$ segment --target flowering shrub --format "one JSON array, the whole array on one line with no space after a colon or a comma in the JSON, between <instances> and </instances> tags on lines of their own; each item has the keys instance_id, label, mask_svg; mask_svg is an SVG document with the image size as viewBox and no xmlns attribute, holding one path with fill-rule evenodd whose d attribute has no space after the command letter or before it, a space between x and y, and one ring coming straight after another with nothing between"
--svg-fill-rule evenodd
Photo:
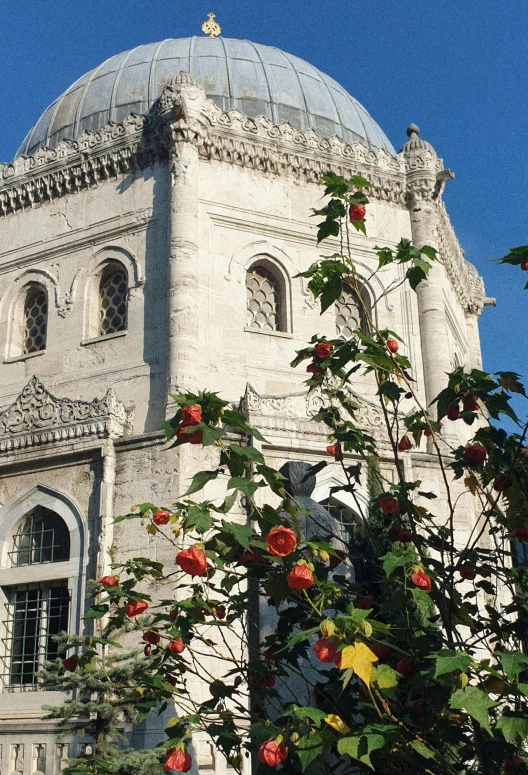
<instances>
[{"instance_id":1,"label":"flowering shrub","mask_svg":"<svg viewBox=\"0 0 528 775\"><path fill-rule=\"evenodd\" d=\"M489 774L524 772L528 734L528 658L523 652L528 610L527 570L513 562L512 541L528 541L528 459L524 445L527 426L512 434L491 423L504 415L517 422L510 395L525 393L515 373L454 370L432 408L421 405L410 376L411 362L400 351L398 333L376 328L370 309L363 310L367 325L348 340L323 341L317 336L295 357L294 367L308 361L308 390L320 390L324 404L312 421L326 425L329 445L315 471L330 463L340 465L352 498L367 475L370 483L370 514L355 526L347 554L333 547L330 535L306 536L301 533L303 510L286 491L282 474L269 466L253 441L263 437L214 393L176 395L177 413L163 428L174 445L197 444L214 451L214 468L197 472L185 494L170 508L143 503L115 521L139 519L150 534L161 534L175 546L175 566L168 569L150 559L136 558L112 565L115 575L100 580L89 616L99 623L99 634L63 661L71 685L112 647L113 632L126 628L149 648L148 674L139 682L137 701L143 715L166 703L175 703L177 713L167 727L165 769L186 772L191 768L193 731L208 732L235 771L241 773L243 758L252 755L254 771L316 774L373 770L380 773ZM324 177L329 203L320 211L319 241L353 227L364 232L369 182L357 177L347 180L328 172ZM374 375L395 477L380 473L378 444L360 425L359 408L346 389L351 375ZM345 282L353 289L360 282L351 255L339 254L319 261L302 274L324 313L340 296ZM376 248L379 268L397 263L414 291L426 277L436 251L402 240L395 248ZM423 491L420 481L406 479L403 459L426 444L443 482L438 492ZM276 628L255 649L253 619L258 598L275 611ZM457 533L459 494L472 498L477 516L472 529ZM455 444L444 436L441 419L476 429L470 442ZM194 498L212 480L225 483L222 502ZM203 699L192 689L198 679L210 685L209 697ZM218 661L213 678L202 657ZM153 600L145 583L160 591ZM105 772L102 757L93 772ZM299 702L290 701L300 683Z\"/></svg>"}]
</instances>

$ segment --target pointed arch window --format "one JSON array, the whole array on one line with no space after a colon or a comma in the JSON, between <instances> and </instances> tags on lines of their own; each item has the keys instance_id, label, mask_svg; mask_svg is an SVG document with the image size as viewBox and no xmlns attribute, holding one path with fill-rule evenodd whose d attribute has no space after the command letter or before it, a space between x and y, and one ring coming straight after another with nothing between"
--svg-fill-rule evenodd
<instances>
[{"instance_id":1,"label":"pointed arch window","mask_svg":"<svg viewBox=\"0 0 528 775\"><path fill-rule=\"evenodd\" d=\"M48 300L47 293L44 287L40 285L32 285L27 288L25 292L23 312L23 354L28 354L42 351L46 349L48 315Z\"/></svg>"},{"instance_id":2,"label":"pointed arch window","mask_svg":"<svg viewBox=\"0 0 528 775\"><path fill-rule=\"evenodd\" d=\"M261 263L257 263L248 270L246 277L247 311L247 328L263 331L283 331L284 308L284 302L282 295L281 283L273 272Z\"/></svg>"},{"instance_id":3,"label":"pointed arch window","mask_svg":"<svg viewBox=\"0 0 528 775\"><path fill-rule=\"evenodd\" d=\"M2 585L4 603L2 635L2 683L5 691L26 691L38 688L38 674L44 663L57 658L58 644L53 637L69 628L71 597L68 578L61 578L60 563L66 563L70 558L70 533L64 520L55 512L43 506L37 506L21 519L13 535L8 555L10 567L23 570L21 566L43 566L25 571L27 582Z\"/></svg>"},{"instance_id":4,"label":"pointed arch window","mask_svg":"<svg viewBox=\"0 0 528 775\"><path fill-rule=\"evenodd\" d=\"M106 266L101 274L99 282L99 335L104 336L126 330L127 326L128 288L127 275L123 266L115 262Z\"/></svg>"},{"instance_id":5,"label":"pointed arch window","mask_svg":"<svg viewBox=\"0 0 528 775\"><path fill-rule=\"evenodd\" d=\"M354 290L348 285L344 285L342 294L336 302L335 306L336 326L336 336L348 340L352 338L355 329L365 332L367 328L367 318L365 312L365 307L369 310L369 301L365 291L362 288L359 293Z\"/></svg>"}]
</instances>

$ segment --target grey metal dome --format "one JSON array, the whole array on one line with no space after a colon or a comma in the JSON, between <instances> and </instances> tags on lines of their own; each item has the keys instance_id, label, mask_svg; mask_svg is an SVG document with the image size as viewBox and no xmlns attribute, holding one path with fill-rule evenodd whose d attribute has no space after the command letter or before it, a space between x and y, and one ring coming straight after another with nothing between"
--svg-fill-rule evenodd
<instances>
[{"instance_id":1,"label":"grey metal dome","mask_svg":"<svg viewBox=\"0 0 528 775\"><path fill-rule=\"evenodd\" d=\"M188 71L203 85L208 95L224 110L237 109L252 118L263 114L277 125L287 121L300 130L313 129L323 136L337 135L350 144L358 140L369 147L382 148L394 155L394 149L386 136L364 108L335 81L304 61L276 48L240 40L224 38L192 37L147 44L112 57L82 77L48 107L28 134L17 152L17 156L31 154L41 146L55 147L62 139L75 139L85 130L97 130L110 121L119 123L130 113L145 113L153 104L170 78L182 71Z\"/></svg>"}]
</instances>

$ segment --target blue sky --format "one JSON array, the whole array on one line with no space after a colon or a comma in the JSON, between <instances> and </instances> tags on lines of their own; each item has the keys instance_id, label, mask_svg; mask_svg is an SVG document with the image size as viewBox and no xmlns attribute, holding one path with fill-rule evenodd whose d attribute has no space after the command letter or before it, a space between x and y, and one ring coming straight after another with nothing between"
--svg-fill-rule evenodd
<instances>
[{"instance_id":1,"label":"blue sky","mask_svg":"<svg viewBox=\"0 0 528 775\"><path fill-rule=\"evenodd\" d=\"M528 0L512 0L369 0L364 3L311 0L191 0L141 0L27 0L2 0L2 67L0 73L3 118L0 131L0 159L10 161L24 136L48 104L82 74L112 55L146 42L201 33L200 28L209 11L214 11L226 37L244 38L281 48L305 59L338 80L376 119L397 149L404 143L407 124L415 121L457 178L447 183L444 199L463 248L485 278L487 295L497 297L498 308L485 310L480 322L485 369L517 370L528 383L528 350L525 319L526 292L521 289L528 277L516 269L491 265L490 258L504 254L512 246L528 243L528 103L526 70L528 61Z\"/></svg>"}]
</instances>

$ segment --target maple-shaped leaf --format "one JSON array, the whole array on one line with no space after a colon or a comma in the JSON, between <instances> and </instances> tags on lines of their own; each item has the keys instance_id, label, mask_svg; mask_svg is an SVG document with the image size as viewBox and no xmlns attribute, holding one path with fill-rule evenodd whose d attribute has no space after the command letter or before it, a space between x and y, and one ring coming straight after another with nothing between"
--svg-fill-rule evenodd
<instances>
[{"instance_id":1,"label":"maple-shaped leaf","mask_svg":"<svg viewBox=\"0 0 528 775\"><path fill-rule=\"evenodd\" d=\"M378 662L378 658L365 643L357 643L352 646L347 646L341 653L341 657L340 668L343 670L351 668L358 677L368 686L370 686L374 663Z\"/></svg>"}]
</instances>

